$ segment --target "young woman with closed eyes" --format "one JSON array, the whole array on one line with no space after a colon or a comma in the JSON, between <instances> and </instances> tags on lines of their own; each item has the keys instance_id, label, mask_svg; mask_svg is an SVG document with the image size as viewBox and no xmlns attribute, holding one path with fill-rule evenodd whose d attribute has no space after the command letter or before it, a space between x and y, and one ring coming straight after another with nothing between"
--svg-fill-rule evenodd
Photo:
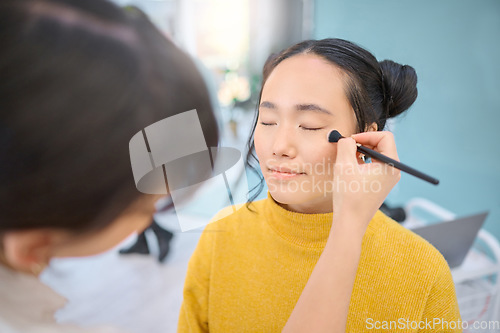
<instances>
[{"instance_id":1,"label":"young woman with closed eyes","mask_svg":"<svg viewBox=\"0 0 500 333\"><path fill-rule=\"evenodd\" d=\"M355 141L397 159L394 135L383 130L387 120L407 110L417 98L417 79L414 69L388 60L379 63L372 54L355 44L341 39L327 39L301 42L281 52L266 64L254 131L250 141L249 161L258 161L269 195L263 200L250 202L232 214L208 225L201 238L189 265L180 317L179 332L297 332L363 332L379 323L404 320L408 323L438 320L457 323L460 318L453 282L447 263L437 250L424 240L401 226L378 210L387 195L400 178L399 172L376 161L364 164L356 152ZM334 128L347 138L335 144L327 142L327 135ZM431 332L461 331L436 327Z\"/></svg>"}]
</instances>

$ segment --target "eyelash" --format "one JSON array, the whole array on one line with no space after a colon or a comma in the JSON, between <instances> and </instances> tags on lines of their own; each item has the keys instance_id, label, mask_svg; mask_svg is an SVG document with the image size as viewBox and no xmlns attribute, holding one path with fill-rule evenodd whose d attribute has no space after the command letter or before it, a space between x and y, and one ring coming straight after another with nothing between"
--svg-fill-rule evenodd
<instances>
[{"instance_id":1,"label":"eyelash","mask_svg":"<svg viewBox=\"0 0 500 333\"><path fill-rule=\"evenodd\" d=\"M311 128L303 127L301 126L302 129L308 131L317 131L322 129L324 128Z\"/></svg>"},{"instance_id":2,"label":"eyelash","mask_svg":"<svg viewBox=\"0 0 500 333\"><path fill-rule=\"evenodd\" d=\"M323 127L317 128L310 128L302 126L299 127L303 129L303 130L310 131L317 131L323 129ZM274 123L270 123L260 122L260 124L266 126L271 126L276 124Z\"/></svg>"}]
</instances>

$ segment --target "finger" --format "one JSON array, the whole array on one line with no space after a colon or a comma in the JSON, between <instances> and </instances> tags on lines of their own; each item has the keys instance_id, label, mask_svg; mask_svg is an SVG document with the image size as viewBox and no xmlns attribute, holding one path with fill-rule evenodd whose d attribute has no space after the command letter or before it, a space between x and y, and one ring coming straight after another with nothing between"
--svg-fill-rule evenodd
<instances>
[{"instance_id":1,"label":"finger","mask_svg":"<svg viewBox=\"0 0 500 333\"><path fill-rule=\"evenodd\" d=\"M355 140L351 138L341 138L337 143L337 152L336 163L357 164L356 151L357 148Z\"/></svg>"},{"instance_id":2,"label":"finger","mask_svg":"<svg viewBox=\"0 0 500 333\"><path fill-rule=\"evenodd\" d=\"M388 131L371 131L369 132L365 132L354 134L351 137L355 139L356 142L360 143L365 146L369 146L376 147L385 142L394 141L394 137L392 133Z\"/></svg>"},{"instance_id":3,"label":"finger","mask_svg":"<svg viewBox=\"0 0 500 333\"><path fill-rule=\"evenodd\" d=\"M394 159L398 159L397 151L395 142L394 137L392 133L387 131L381 131L379 132L366 132L355 134L352 137L359 143L364 146L369 147L373 147L372 149L381 153Z\"/></svg>"}]
</instances>

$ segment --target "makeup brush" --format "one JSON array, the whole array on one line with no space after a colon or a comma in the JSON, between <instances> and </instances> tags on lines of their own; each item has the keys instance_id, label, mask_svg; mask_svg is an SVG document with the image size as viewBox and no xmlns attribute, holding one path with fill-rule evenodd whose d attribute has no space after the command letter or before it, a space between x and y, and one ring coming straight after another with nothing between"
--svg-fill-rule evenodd
<instances>
[{"instance_id":1,"label":"makeup brush","mask_svg":"<svg viewBox=\"0 0 500 333\"><path fill-rule=\"evenodd\" d=\"M362 144L357 143L357 151L367 156L392 166L400 170L408 173L412 175L435 185L439 184L439 180L417 170L409 166L388 157L380 153L368 148L361 145ZM334 130L329 133L328 137L328 141L334 143L338 142L341 138L345 138L336 130Z\"/></svg>"}]
</instances>

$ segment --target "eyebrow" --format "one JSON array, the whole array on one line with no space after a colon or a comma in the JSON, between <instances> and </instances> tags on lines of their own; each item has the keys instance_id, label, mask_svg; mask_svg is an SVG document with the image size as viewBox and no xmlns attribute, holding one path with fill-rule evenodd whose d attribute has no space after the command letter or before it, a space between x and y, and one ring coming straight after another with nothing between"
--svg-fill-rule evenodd
<instances>
[{"instance_id":1,"label":"eyebrow","mask_svg":"<svg viewBox=\"0 0 500 333\"><path fill-rule=\"evenodd\" d=\"M333 115L332 112L328 111L327 109L323 108L316 104L309 103L307 104L299 104L295 105L296 112L297 111L311 111L320 113L324 114ZM260 105L260 108L264 108L276 110L277 106L273 103L267 101L263 101Z\"/></svg>"}]
</instances>

